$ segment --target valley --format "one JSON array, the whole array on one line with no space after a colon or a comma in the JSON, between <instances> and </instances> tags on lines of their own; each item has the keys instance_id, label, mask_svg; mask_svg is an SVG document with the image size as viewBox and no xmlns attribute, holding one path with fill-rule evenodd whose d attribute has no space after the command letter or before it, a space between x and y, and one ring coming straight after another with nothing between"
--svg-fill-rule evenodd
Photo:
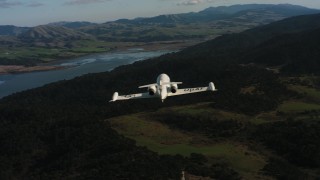
<instances>
[{"instance_id":1,"label":"valley","mask_svg":"<svg viewBox=\"0 0 320 180\"><path fill-rule=\"evenodd\" d=\"M32 66L51 63L55 61L73 59L79 57L83 57L92 54L107 53L121 51L138 48L143 49L147 51L158 50L177 50L202 42L202 40L171 41L151 42L147 43L131 42L115 42L93 41L89 41L78 41L73 43L77 44L72 48L50 47L20 47L0 48L0 64L3 66L17 65L24 66Z\"/></svg>"},{"instance_id":2,"label":"valley","mask_svg":"<svg viewBox=\"0 0 320 180\"><path fill-rule=\"evenodd\" d=\"M165 44L173 45L174 49L194 45L220 36L224 34L231 34L240 32L255 27L263 25L289 17L301 14L310 14L318 12L318 10L292 5L284 5L250 4L248 5L236 5L228 7L211 7L198 12L194 12L179 14L163 15L147 18L121 19L114 21L100 24L85 22L63 22L51 23L34 27L0 26L0 65L17 65L34 66L40 63L45 63L63 59L68 59L88 55L94 53L102 53L140 46L152 46L157 47Z\"/></svg>"}]
</instances>

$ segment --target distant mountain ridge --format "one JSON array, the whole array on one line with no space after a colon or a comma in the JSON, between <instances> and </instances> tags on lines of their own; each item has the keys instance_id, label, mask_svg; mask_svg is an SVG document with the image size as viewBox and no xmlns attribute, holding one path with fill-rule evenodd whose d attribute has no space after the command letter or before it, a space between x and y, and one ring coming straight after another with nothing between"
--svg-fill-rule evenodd
<instances>
[{"instance_id":1,"label":"distant mountain ridge","mask_svg":"<svg viewBox=\"0 0 320 180\"><path fill-rule=\"evenodd\" d=\"M276 13L285 17L298 15L305 14L311 14L315 13L320 12L320 10L312 9L301 6L288 4L280 4L276 5L270 4L247 4L245 5L237 5L227 6L211 7L203 10L196 13L190 13L176 14L162 15L154 17L148 18L138 18L131 20L127 20L126 22L137 23L188 23L205 22L215 20L219 20L231 18L238 16L236 14L241 12L244 13L247 11L258 10L271 11ZM114 22L125 22L123 18L122 20L116 21Z\"/></svg>"},{"instance_id":2,"label":"distant mountain ridge","mask_svg":"<svg viewBox=\"0 0 320 180\"><path fill-rule=\"evenodd\" d=\"M11 25L3 25L1 26L0 24L0 36L16 36L24 32L25 32L31 28L28 27L19 27Z\"/></svg>"},{"instance_id":3,"label":"distant mountain ridge","mask_svg":"<svg viewBox=\"0 0 320 180\"><path fill-rule=\"evenodd\" d=\"M292 16L308 14L320 13L320 10L312 9L300 6L285 4L274 5L270 4L249 4L245 5L237 5L229 6L211 7L199 12L194 12L179 14L174 14L162 15L148 18L122 19L116 21L90 26L81 27L79 30L86 33L90 34L107 41L155 41L200 38L204 38L210 36L215 36L227 33L223 30L227 27L240 27L231 32L239 32L243 30L266 24ZM223 31L222 34L218 31Z\"/></svg>"},{"instance_id":4,"label":"distant mountain ridge","mask_svg":"<svg viewBox=\"0 0 320 180\"><path fill-rule=\"evenodd\" d=\"M26 59L32 59L40 62L40 60L33 57L45 57L50 56L50 61L60 57L60 54L67 54L68 56L75 56L75 54L83 54L101 52L119 47L113 46L111 42L119 42L123 44L129 43L144 43L166 41L172 42L175 41L184 42L187 40L194 43L216 38L222 35L238 33L255 27L263 25L289 17L302 14L312 14L320 11L300 6L285 4L276 5L268 4L249 4L243 5L224 6L208 8L202 11L180 14L163 15L149 18L137 18L130 20L126 19L100 24L95 24L88 22L57 22L30 28L21 28L13 26L0 26L0 46L7 50L14 47L12 55L10 56L3 55L0 62L5 62L11 64L15 64L18 57L20 64ZM39 55L37 51L29 54L23 55L16 53L22 49L38 47L44 48L57 47L58 49L53 56L51 51L47 52L51 55ZM258 38L248 38L254 43ZM244 42L251 42L246 40L244 38Z\"/></svg>"},{"instance_id":5,"label":"distant mountain ridge","mask_svg":"<svg viewBox=\"0 0 320 180\"><path fill-rule=\"evenodd\" d=\"M307 8L302 6L287 4L280 4L276 5L272 4L246 4L244 5L221 6L215 7L210 7L198 12L194 12L178 14L171 14L155 16L156 17L145 18L141 17L132 19L121 19L114 21L104 23L100 24L84 21L77 21L73 22L63 21L50 23L46 25L65 27L73 29L77 29L90 26L93 28L101 26L104 24L116 23L127 24L164 24L187 23L192 23L207 22L216 20L220 20L236 18L240 15L248 13L259 10L260 11L267 11L275 13L282 18L299 15L306 14L310 14L319 13L320 10ZM30 29L30 27L18 27L10 25L0 25L0 35L18 35Z\"/></svg>"},{"instance_id":6,"label":"distant mountain ridge","mask_svg":"<svg viewBox=\"0 0 320 180\"><path fill-rule=\"evenodd\" d=\"M67 43L71 41L83 39L90 39L94 38L92 36L82 32L72 29L61 26L42 25L40 26L34 27L23 33L18 36L18 38L22 41L26 43L34 43L35 45L42 46L63 46Z\"/></svg>"},{"instance_id":7,"label":"distant mountain ridge","mask_svg":"<svg viewBox=\"0 0 320 180\"><path fill-rule=\"evenodd\" d=\"M73 29L75 29L87 26L93 25L97 25L97 23L95 23L84 21L69 22L65 21L60 21L62 22L56 22L47 24L47 25L54 26L61 26Z\"/></svg>"},{"instance_id":8,"label":"distant mountain ridge","mask_svg":"<svg viewBox=\"0 0 320 180\"><path fill-rule=\"evenodd\" d=\"M234 14L243 11L255 9L266 10L270 10L285 14L292 16L307 12L314 13L318 12L320 10L315 9L311 9L303 6L288 4L248 4L244 5L237 5L227 6L211 7L199 12L211 14Z\"/></svg>"},{"instance_id":9,"label":"distant mountain ridge","mask_svg":"<svg viewBox=\"0 0 320 180\"><path fill-rule=\"evenodd\" d=\"M87 34L70 29L65 27L61 27L48 25L42 25L30 29L19 36L21 38L26 39L30 38L31 39L44 39L63 38L75 38L83 36L88 36Z\"/></svg>"}]
</instances>

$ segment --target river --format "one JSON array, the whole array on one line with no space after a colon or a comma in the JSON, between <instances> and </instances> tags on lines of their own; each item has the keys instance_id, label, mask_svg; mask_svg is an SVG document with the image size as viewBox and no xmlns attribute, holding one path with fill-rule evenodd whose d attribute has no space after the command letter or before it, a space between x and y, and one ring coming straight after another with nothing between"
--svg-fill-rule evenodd
<instances>
[{"instance_id":1,"label":"river","mask_svg":"<svg viewBox=\"0 0 320 180\"><path fill-rule=\"evenodd\" d=\"M145 51L142 49L131 49L126 51L116 52L101 54L96 54L74 59L62 61L58 61L54 64L51 63L50 65L67 66L68 68L58 70L35 72L16 74L12 74L0 75L0 98L7 96L14 93L38 87L54 82L62 80L68 80L85 74L102 72L109 71L119 66L134 63L132 62L143 60L162 55L173 51L166 50L150 51Z\"/></svg>"}]
</instances>

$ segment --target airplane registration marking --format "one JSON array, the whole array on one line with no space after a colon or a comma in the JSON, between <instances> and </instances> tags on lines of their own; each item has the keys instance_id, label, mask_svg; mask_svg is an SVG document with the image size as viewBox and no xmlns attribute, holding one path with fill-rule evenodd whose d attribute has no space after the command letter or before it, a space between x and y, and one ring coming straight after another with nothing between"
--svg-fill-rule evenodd
<instances>
[{"instance_id":1,"label":"airplane registration marking","mask_svg":"<svg viewBox=\"0 0 320 180\"><path fill-rule=\"evenodd\" d=\"M123 97L128 98L133 98L137 96L134 94L130 95L126 95Z\"/></svg>"},{"instance_id":2,"label":"airplane registration marking","mask_svg":"<svg viewBox=\"0 0 320 180\"><path fill-rule=\"evenodd\" d=\"M190 88L184 89L184 92L190 92L199 91L203 89L203 87L199 87L201 88Z\"/></svg>"}]
</instances>

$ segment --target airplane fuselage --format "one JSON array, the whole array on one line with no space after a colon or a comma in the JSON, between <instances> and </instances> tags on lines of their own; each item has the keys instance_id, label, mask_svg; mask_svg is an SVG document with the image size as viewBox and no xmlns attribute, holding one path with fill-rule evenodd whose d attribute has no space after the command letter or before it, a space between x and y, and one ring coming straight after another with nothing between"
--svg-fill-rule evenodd
<instances>
[{"instance_id":1,"label":"airplane fuselage","mask_svg":"<svg viewBox=\"0 0 320 180\"><path fill-rule=\"evenodd\" d=\"M157 78L158 89L157 90L158 94L163 102L167 97L168 95L168 89L170 89L170 79L168 75L164 74L160 74Z\"/></svg>"}]
</instances>

